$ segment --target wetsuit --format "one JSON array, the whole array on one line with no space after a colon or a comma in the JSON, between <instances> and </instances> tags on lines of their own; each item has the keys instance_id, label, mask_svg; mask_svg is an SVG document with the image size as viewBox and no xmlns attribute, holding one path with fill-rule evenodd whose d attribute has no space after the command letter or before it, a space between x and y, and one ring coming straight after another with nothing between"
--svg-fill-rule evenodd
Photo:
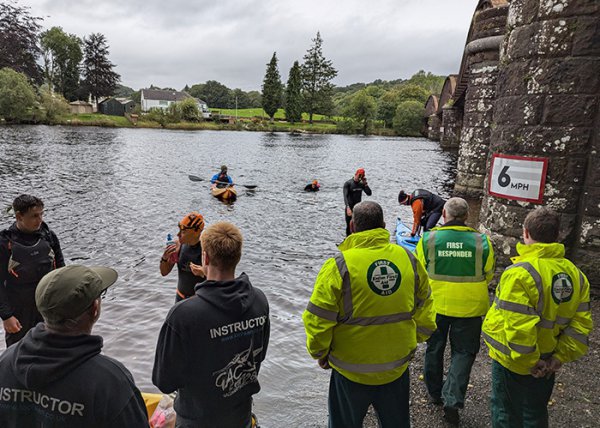
<instances>
[{"instance_id":1,"label":"wetsuit","mask_svg":"<svg viewBox=\"0 0 600 428\"><path fill-rule=\"evenodd\" d=\"M202 282L205 278L194 275L190 267L190 262L198 265L202 265L202 250L201 245L199 242L197 245L191 246L184 244L182 244L179 252L177 265L178 275L176 302L186 299L194 294L194 288L197 283Z\"/></svg>"},{"instance_id":2,"label":"wetsuit","mask_svg":"<svg viewBox=\"0 0 600 428\"><path fill-rule=\"evenodd\" d=\"M40 230L28 234L18 229L15 222L9 229L0 232L0 317L5 321L14 315L22 325L22 329L17 333L6 333L5 337L7 346L17 342L32 328L39 322L43 320L36 307L35 300L35 290L40 279L47 273L54 269L65 265L61 248L57 237L43 221Z\"/></svg>"},{"instance_id":3,"label":"wetsuit","mask_svg":"<svg viewBox=\"0 0 600 428\"><path fill-rule=\"evenodd\" d=\"M351 232L350 231L349 224L352 217L347 215L346 208L350 207L351 211L355 205L361 202L362 196L362 191L364 191L366 195L370 196L372 192L368 185L364 185L362 181L355 182L353 177L351 179L345 182L343 190L345 206L346 234L346 236L349 236Z\"/></svg>"},{"instance_id":4,"label":"wetsuit","mask_svg":"<svg viewBox=\"0 0 600 428\"><path fill-rule=\"evenodd\" d=\"M217 173L211 178L210 183L213 184L217 183L217 187L221 188L226 186L226 183L233 184L233 179L232 181L231 177L226 174Z\"/></svg>"},{"instance_id":5,"label":"wetsuit","mask_svg":"<svg viewBox=\"0 0 600 428\"><path fill-rule=\"evenodd\" d=\"M320 189L318 185L316 186L311 185L313 184L309 184L305 186L304 191L308 191L315 192L319 191Z\"/></svg>"},{"instance_id":6,"label":"wetsuit","mask_svg":"<svg viewBox=\"0 0 600 428\"><path fill-rule=\"evenodd\" d=\"M419 226L423 226L423 231L427 231L436 226L441 216L444 205L446 201L437 195L423 189L416 189L411 195L411 205L413 212L413 226L411 235L415 235L417 233Z\"/></svg>"}]
</instances>

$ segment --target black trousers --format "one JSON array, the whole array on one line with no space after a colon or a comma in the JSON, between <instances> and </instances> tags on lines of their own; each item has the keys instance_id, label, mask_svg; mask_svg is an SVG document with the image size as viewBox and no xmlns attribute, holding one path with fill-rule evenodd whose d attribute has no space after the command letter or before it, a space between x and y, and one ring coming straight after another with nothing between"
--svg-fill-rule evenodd
<instances>
[{"instance_id":1,"label":"black trousers","mask_svg":"<svg viewBox=\"0 0 600 428\"><path fill-rule=\"evenodd\" d=\"M8 347L17 342L24 337L27 332L40 322L44 322L41 315L38 311L35 302L35 287L29 287L23 290L15 291L11 290L7 292L11 306L12 306L14 316L18 319L22 326L22 329L16 333L5 333L6 346Z\"/></svg>"}]
</instances>

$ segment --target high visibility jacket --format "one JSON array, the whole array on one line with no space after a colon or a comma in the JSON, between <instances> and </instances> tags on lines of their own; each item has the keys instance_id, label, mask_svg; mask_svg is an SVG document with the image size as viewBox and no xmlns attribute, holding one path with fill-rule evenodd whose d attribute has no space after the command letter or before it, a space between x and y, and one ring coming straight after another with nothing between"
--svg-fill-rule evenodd
<instances>
[{"instance_id":1,"label":"high visibility jacket","mask_svg":"<svg viewBox=\"0 0 600 428\"><path fill-rule=\"evenodd\" d=\"M455 317L475 317L485 315L489 307L489 298L487 285L493 277L495 264L493 248L489 237L469 227L462 225L454 225L434 228L430 231L424 233L416 248L417 257L425 266L429 277L433 295L434 310L439 314Z\"/></svg>"},{"instance_id":2,"label":"high visibility jacket","mask_svg":"<svg viewBox=\"0 0 600 428\"><path fill-rule=\"evenodd\" d=\"M310 301L303 317L307 338L307 350L315 360L327 356L329 364L346 378L358 383L370 385L380 385L392 382L402 375L414 353L418 342L424 341L435 331L436 327L427 273L421 263L406 248L390 243L389 231L380 228L351 234L339 247L341 253L325 262L318 275Z\"/></svg>"},{"instance_id":3,"label":"high visibility jacket","mask_svg":"<svg viewBox=\"0 0 600 428\"><path fill-rule=\"evenodd\" d=\"M556 243L537 243L529 245L517 244L518 256L512 259L514 263L505 270L498 285L494 302L486 317L483 326L483 336L488 346L490 357L517 374L528 375L538 360L553 356L564 363L576 360L585 354L588 348L588 336L593 326L590 309L589 282L583 273L571 262L564 258L564 245Z\"/></svg>"}]
</instances>

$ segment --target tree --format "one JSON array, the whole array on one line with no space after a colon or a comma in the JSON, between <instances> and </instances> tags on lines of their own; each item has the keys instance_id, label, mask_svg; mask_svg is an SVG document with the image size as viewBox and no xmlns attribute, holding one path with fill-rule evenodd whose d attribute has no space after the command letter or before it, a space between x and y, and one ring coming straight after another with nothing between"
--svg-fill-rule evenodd
<instances>
[{"instance_id":1,"label":"tree","mask_svg":"<svg viewBox=\"0 0 600 428\"><path fill-rule=\"evenodd\" d=\"M414 84L419 86L427 90L431 94L439 94L441 91L445 80L445 76L439 76L435 75L430 72L426 72L423 70L421 70L416 73L408 80L405 82L408 84Z\"/></svg>"},{"instance_id":2,"label":"tree","mask_svg":"<svg viewBox=\"0 0 600 428\"><path fill-rule=\"evenodd\" d=\"M41 34L40 38L44 62L44 76L51 92L55 91L63 95L67 99L75 101L80 78L80 63L83 57L81 46L81 41L77 36L70 34L66 34L61 27L54 27Z\"/></svg>"},{"instance_id":3,"label":"tree","mask_svg":"<svg viewBox=\"0 0 600 428\"><path fill-rule=\"evenodd\" d=\"M37 83L41 83L41 71L37 62L40 52L38 44L38 35L41 28L39 22L42 18L31 16L27 7L20 7L4 2L0 2L0 69L6 67L25 74L30 80Z\"/></svg>"},{"instance_id":4,"label":"tree","mask_svg":"<svg viewBox=\"0 0 600 428\"><path fill-rule=\"evenodd\" d=\"M48 90L40 90L40 102L43 109L44 115L46 120L51 122L60 116L68 114L70 111L69 105L66 99L62 95L52 92Z\"/></svg>"},{"instance_id":5,"label":"tree","mask_svg":"<svg viewBox=\"0 0 600 428\"><path fill-rule=\"evenodd\" d=\"M302 117L302 80L301 69L298 61L295 61L289 72L285 95L285 114L287 121L293 123L301 121Z\"/></svg>"},{"instance_id":6,"label":"tree","mask_svg":"<svg viewBox=\"0 0 600 428\"><path fill-rule=\"evenodd\" d=\"M189 94L196 98L200 98L208 104L209 108L232 108L232 91L224 85L214 80L210 80L203 84L199 84L193 85L190 89Z\"/></svg>"},{"instance_id":7,"label":"tree","mask_svg":"<svg viewBox=\"0 0 600 428\"><path fill-rule=\"evenodd\" d=\"M260 92L258 91L250 91L246 93L248 98L248 102L249 102L248 108L261 108L262 104L262 97Z\"/></svg>"},{"instance_id":8,"label":"tree","mask_svg":"<svg viewBox=\"0 0 600 428\"><path fill-rule=\"evenodd\" d=\"M383 120L386 126L392 126L399 104L405 101L417 101L423 104L426 102L430 94L427 90L415 84L404 84L394 89L386 92L380 99L378 105L378 119Z\"/></svg>"},{"instance_id":9,"label":"tree","mask_svg":"<svg viewBox=\"0 0 600 428\"><path fill-rule=\"evenodd\" d=\"M17 72L11 68L5 67L0 70L0 117L4 118L7 122L19 122L27 118L31 109L35 106L36 97L34 91L25 74Z\"/></svg>"},{"instance_id":10,"label":"tree","mask_svg":"<svg viewBox=\"0 0 600 428\"><path fill-rule=\"evenodd\" d=\"M348 108L345 113L345 116L351 117L359 123L363 134L367 135L368 128L370 127L377 111L377 104L375 98L369 94L367 90L365 89L356 93L353 97Z\"/></svg>"},{"instance_id":11,"label":"tree","mask_svg":"<svg viewBox=\"0 0 600 428\"><path fill-rule=\"evenodd\" d=\"M245 109L250 108L252 107L250 97L249 99L248 93L247 93L242 90L238 88L237 88L232 91L232 97L234 101L234 103L237 103L237 108L241 109ZM260 108L260 103L259 106Z\"/></svg>"},{"instance_id":12,"label":"tree","mask_svg":"<svg viewBox=\"0 0 600 428\"><path fill-rule=\"evenodd\" d=\"M201 115L199 107L197 101L193 98L187 98L175 104L179 108L180 117L185 121L196 122L201 119Z\"/></svg>"},{"instance_id":13,"label":"tree","mask_svg":"<svg viewBox=\"0 0 600 428\"><path fill-rule=\"evenodd\" d=\"M263 109L270 118L270 121L273 122L275 114L282 104L283 89L277 65L278 62L275 51L270 61L267 65L266 73L263 81L262 92L262 105Z\"/></svg>"},{"instance_id":14,"label":"tree","mask_svg":"<svg viewBox=\"0 0 600 428\"><path fill-rule=\"evenodd\" d=\"M421 135L420 133L422 124L424 107L423 103L413 100L405 101L399 104L393 122L394 129L398 135L405 136L410 136L417 137Z\"/></svg>"},{"instance_id":15,"label":"tree","mask_svg":"<svg viewBox=\"0 0 600 428\"><path fill-rule=\"evenodd\" d=\"M114 65L108 58L109 52L106 39L104 35L99 33L93 33L88 37L84 39L84 49L85 53L84 66L84 84L93 99L98 102L99 97L112 96L120 79L120 75L113 71Z\"/></svg>"},{"instance_id":16,"label":"tree","mask_svg":"<svg viewBox=\"0 0 600 428\"><path fill-rule=\"evenodd\" d=\"M332 66L332 62L324 57L322 51L322 39L318 31L316 38L312 40L314 44L307 52L303 58L304 62L301 67L302 75L304 110L309 114L309 123L313 123L313 113L319 113L326 114L330 113L333 108L332 96L333 92L333 85L331 81L337 74L337 70Z\"/></svg>"}]
</instances>

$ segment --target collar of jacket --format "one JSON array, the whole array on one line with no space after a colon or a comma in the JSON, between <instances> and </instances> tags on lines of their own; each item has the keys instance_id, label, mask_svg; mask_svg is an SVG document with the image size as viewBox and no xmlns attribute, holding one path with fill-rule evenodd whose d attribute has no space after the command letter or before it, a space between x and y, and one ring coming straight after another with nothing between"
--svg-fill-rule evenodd
<instances>
[{"instance_id":1,"label":"collar of jacket","mask_svg":"<svg viewBox=\"0 0 600 428\"><path fill-rule=\"evenodd\" d=\"M514 264L528 259L537 258L563 258L565 254L565 248L563 244L557 243L536 243L527 245L520 242L516 244L516 250L519 255L511 258Z\"/></svg>"},{"instance_id":2,"label":"collar of jacket","mask_svg":"<svg viewBox=\"0 0 600 428\"><path fill-rule=\"evenodd\" d=\"M449 230L464 231L480 233L477 230L465 225L463 222L455 221L450 221L452 222L448 222L443 225L436 227L435 227L430 230L446 230L451 229Z\"/></svg>"},{"instance_id":3,"label":"collar of jacket","mask_svg":"<svg viewBox=\"0 0 600 428\"><path fill-rule=\"evenodd\" d=\"M390 243L390 234L386 229L378 228L351 234L338 246L340 251L345 251L354 248L367 248L386 245Z\"/></svg>"}]
</instances>

